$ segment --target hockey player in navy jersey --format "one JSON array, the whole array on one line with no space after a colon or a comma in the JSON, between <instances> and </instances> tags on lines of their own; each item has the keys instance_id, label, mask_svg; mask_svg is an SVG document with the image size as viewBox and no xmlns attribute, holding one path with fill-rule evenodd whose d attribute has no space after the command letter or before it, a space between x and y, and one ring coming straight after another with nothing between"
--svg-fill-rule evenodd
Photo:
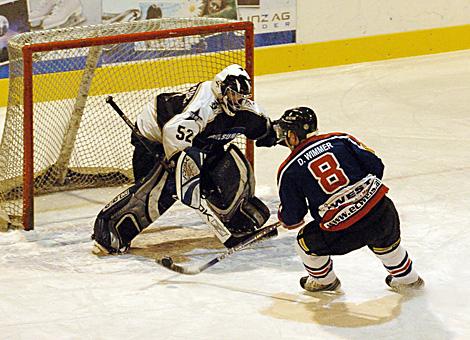
<instances>
[{"instance_id":1,"label":"hockey player in navy jersey","mask_svg":"<svg viewBox=\"0 0 470 340\"><path fill-rule=\"evenodd\" d=\"M399 217L393 203L386 195L388 189L382 182L384 165L374 152L352 136L345 133L318 134L317 118L313 110L307 107L297 107L286 111L277 123L285 143L293 151L278 169L278 184L281 204L278 215L281 222L288 229L293 229L303 226L298 233L296 247L308 274L300 279L300 284L305 290L313 292L338 290L341 284L334 271L331 255L342 255L367 245L380 260L389 274L386 278L386 284L396 291L424 287L424 281L419 277L407 252L401 244ZM309 211L313 220L304 226L304 217Z\"/></svg>"},{"instance_id":2,"label":"hockey player in navy jersey","mask_svg":"<svg viewBox=\"0 0 470 340\"><path fill-rule=\"evenodd\" d=\"M196 84L184 92L160 93L144 107L136 122L138 133L132 134L132 143L135 147L133 165L135 184L120 194L101 210L95 221L93 237L97 250L109 253L118 253L126 251L135 237L171 207L177 200L197 211L222 243L227 247L233 246L261 227L270 216L269 208L254 195L255 182L251 167L244 155L235 145L223 147L237 136L242 135L266 145L273 145L275 138L272 124L255 102L251 100L251 78L240 65L233 64L223 69L213 79Z\"/></svg>"}]
</instances>

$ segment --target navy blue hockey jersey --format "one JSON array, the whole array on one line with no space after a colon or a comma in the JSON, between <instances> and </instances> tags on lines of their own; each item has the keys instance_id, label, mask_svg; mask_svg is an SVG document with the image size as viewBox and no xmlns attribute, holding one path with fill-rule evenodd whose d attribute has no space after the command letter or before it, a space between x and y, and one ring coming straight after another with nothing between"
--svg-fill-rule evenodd
<instances>
[{"instance_id":1,"label":"navy blue hockey jersey","mask_svg":"<svg viewBox=\"0 0 470 340\"><path fill-rule=\"evenodd\" d=\"M278 172L278 185L281 204L279 212L279 219L287 226L294 227L303 223L304 218L308 211L323 229L331 231L345 229L363 217L385 194L388 190L381 182L384 166L381 160L375 155L373 151L353 137L344 133L331 133L311 137L305 140L293 150L289 157L281 165Z\"/></svg>"}]
</instances>

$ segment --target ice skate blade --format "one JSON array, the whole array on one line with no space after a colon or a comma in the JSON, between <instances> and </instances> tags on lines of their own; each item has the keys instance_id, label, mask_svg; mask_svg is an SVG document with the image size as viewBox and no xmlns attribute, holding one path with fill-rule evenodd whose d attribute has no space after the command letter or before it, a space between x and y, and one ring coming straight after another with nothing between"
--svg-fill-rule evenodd
<instances>
[{"instance_id":1,"label":"ice skate blade","mask_svg":"<svg viewBox=\"0 0 470 340\"><path fill-rule=\"evenodd\" d=\"M312 291L303 290L301 293L302 295L307 296L319 298L324 297L332 297L332 298L341 296L345 294L343 290L341 288L333 291L318 291L310 292Z\"/></svg>"}]
</instances>

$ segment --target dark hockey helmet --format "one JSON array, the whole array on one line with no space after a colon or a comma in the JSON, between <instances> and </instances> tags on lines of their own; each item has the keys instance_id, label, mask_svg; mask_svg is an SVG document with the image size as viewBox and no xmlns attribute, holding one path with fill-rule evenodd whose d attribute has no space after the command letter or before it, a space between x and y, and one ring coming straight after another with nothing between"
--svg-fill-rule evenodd
<instances>
[{"instance_id":1,"label":"dark hockey helmet","mask_svg":"<svg viewBox=\"0 0 470 340\"><path fill-rule=\"evenodd\" d=\"M219 100L225 112L230 116L234 116L236 112L242 108L245 103L251 96L251 79L247 72L240 65L232 64L216 75L213 81L212 87L215 94Z\"/></svg>"},{"instance_id":2,"label":"dark hockey helmet","mask_svg":"<svg viewBox=\"0 0 470 340\"><path fill-rule=\"evenodd\" d=\"M291 131L295 132L295 133L300 140L304 140L305 139L317 131L317 118L315 112L311 108L305 107L297 107L290 109L286 110L282 116L277 122L282 130L284 137L287 137L288 132Z\"/></svg>"}]
</instances>

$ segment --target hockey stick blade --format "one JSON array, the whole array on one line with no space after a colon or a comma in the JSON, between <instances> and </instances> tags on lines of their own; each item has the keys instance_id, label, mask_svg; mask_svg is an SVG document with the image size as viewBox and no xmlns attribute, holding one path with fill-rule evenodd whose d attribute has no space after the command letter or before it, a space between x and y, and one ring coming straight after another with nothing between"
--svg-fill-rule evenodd
<instances>
[{"instance_id":1,"label":"hockey stick blade","mask_svg":"<svg viewBox=\"0 0 470 340\"><path fill-rule=\"evenodd\" d=\"M195 275L200 273L216 264L224 259L254 243L264 236L268 234L278 228L281 222L276 222L263 228L253 235L235 246L227 250L222 254L201 265L187 266L182 266L174 263L170 257L165 257L161 259L157 259L156 262L166 268L170 270L181 274L190 275Z\"/></svg>"}]
</instances>

